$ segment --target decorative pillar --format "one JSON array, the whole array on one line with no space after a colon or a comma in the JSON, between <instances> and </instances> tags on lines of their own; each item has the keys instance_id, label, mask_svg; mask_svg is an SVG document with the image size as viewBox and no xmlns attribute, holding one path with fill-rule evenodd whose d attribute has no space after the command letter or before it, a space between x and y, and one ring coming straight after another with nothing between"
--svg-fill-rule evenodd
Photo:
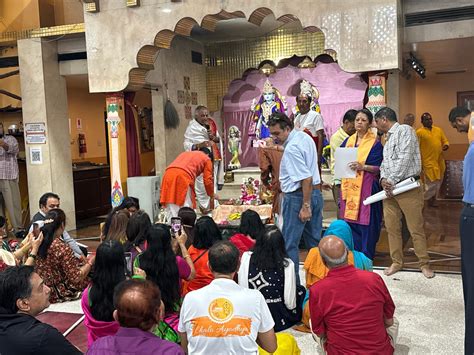
<instances>
[{"instance_id":1,"label":"decorative pillar","mask_svg":"<svg viewBox=\"0 0 474 355\"><path fill-rule=\"evenodd\" d=\"M67 216L66 229L76 229L74 194L68 113L66 83L64 77L60 75L59 69L57 45L56 41L43 41L37 38L18 40L18 48L22 101L22 116L26 132L30 126L32 131L37 130L41 139L29 140L25 143L26 154L29 203L31 217L37 212L39 198L46 192L53 192L59 195L61 199L61 207Z\"/></svg>"},{"instance_id":2,"label":"decorative pillar","mask_svg":"<svg viewBox=\"0 0 474 355\"><path fill-rule=\"evenodd\" d=\"M106 96L109 149L111 182L111 201L112 207L116 207L120 205L126 193L126 181L128 174L127 168L126 135L124 122L125 122L123 93L114 93Z\"/></svg>"},{"instance_id":3,"label":"decorative pillar","mask_svg":"<svg viewBox=\"0 0 474 355\"><path fill-rule=\"evenodd\" d=\"M379 110L386 105L386 91L385 78L384 73L373 75L369 75L368 101L366 105L366 108L371 111L373 115Z\"/></svg>"}]
</instances>

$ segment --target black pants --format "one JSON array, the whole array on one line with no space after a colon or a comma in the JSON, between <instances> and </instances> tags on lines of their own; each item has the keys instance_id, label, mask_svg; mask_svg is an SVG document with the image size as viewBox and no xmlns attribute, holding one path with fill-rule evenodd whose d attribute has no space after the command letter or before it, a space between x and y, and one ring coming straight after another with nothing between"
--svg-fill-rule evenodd
<instances>
[{"instance_id":1,"label":"black pants","mask_svg":"<svg viewBox=\"0 0 474 355\"><path fill-rule=\"evenodd\" d=\"M466 205L461 212L460 225L461 249L461 254L462 276L465 310L465 354L474 355L474 206Z\"/></svg>"}]
</instances>

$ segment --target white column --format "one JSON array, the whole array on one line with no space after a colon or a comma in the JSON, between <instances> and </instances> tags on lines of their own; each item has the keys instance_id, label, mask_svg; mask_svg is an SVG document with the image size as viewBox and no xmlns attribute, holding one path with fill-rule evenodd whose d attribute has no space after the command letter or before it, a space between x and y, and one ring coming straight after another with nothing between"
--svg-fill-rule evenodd
<instances>
[{"instance_id":1,"label":"white column","mask_svg":"<svg viewBox=\"0 0 474 355\"><path fill-rule=\"evenodd\" d=\"M68 230L75 229L76 225L75 217L74 196L68 113L66 82L59 72L57 45L56 41L44 41L36 39L18 40L18 49L20 72L23 118L23 122L25 126L29 123L45 122L46 128L46 144L26 145L28 183L30 210L31 215L37 212L39 198L43 193L51 191L59 195L61 199L61 208L66 212ZM32 165L29 156L30 147L42 147L42 165Z\"/></svg>"}]
</instances>

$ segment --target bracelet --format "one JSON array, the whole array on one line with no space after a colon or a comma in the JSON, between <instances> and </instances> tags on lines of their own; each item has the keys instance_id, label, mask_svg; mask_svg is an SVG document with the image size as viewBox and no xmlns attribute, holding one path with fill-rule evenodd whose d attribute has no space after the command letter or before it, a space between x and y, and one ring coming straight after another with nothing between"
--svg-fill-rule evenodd
<instances>
[{"instance_id":1,"label":"bracelet","mask_svg":"<svg viewBox=\"0 0 474 355\"><path fill-rule=\"evenodd\" d=\"M182 257L185 259L188 258L191 258L190 255L187 255Z\"/></svg>"},{"instance_id":2,"label":"bracelet","mask_svg":"<svg viewBox=\"0 0 474 355\"><path fill-rule=\"evenodd\" d=\"M35 261L37 259L37 255L35 255L31 253L27 256L33 258Z\"/></svg>"},{"instance_id":3,"label":"bracelet","mask_svg":"<svg viewBox=\"0 0 474 355\"><path fill-rule=\"evenodd\" d=\"M311 208L311 207L310 203L303 203L303 207L307 208Z\"/></svg>"}]
</instances>

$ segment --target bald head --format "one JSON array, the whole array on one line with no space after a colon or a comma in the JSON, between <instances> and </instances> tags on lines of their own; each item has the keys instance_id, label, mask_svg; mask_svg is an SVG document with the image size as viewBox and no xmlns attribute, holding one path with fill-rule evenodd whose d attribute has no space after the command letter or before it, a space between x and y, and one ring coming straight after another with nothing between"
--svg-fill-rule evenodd
<instances>
[{"instance_id":1,"label":"bald head","mask_svg":"<svg viewBox=\"0 0 474 355\"><path fill-rule=\"evenodd\" d=\"M330 235L325 237L320 241L319 246L320 253L325 263L328 268L333 268L346 265L347 263L347 249L345 244L343 240L333 235Z\"/></svg>"},{"instance_id":2,"label":"bald head","mask_svg":"<svg viewBox=\"0 0 474 355\"><path fill-rule=\"evenodd\" d=\"M404 117L403 123L412 127L414 127L413 126L415 122L415 116L413 114L409 113Z\"/></svg>"},{"instance_id":3,"label":"bald head","mask_svg":"<svg viewBox=\"0 0 474 355\"><path fill-rule=\"evenodd\" d=\"M114 297L114 305L116 310L114 316L121 326L131 328L138 328L142 330L147 331L160 321L161 294L159 288L153 283L149 281L135 280L133 279L122 282L115 288Z\"/></svg>"}]
</instances>

